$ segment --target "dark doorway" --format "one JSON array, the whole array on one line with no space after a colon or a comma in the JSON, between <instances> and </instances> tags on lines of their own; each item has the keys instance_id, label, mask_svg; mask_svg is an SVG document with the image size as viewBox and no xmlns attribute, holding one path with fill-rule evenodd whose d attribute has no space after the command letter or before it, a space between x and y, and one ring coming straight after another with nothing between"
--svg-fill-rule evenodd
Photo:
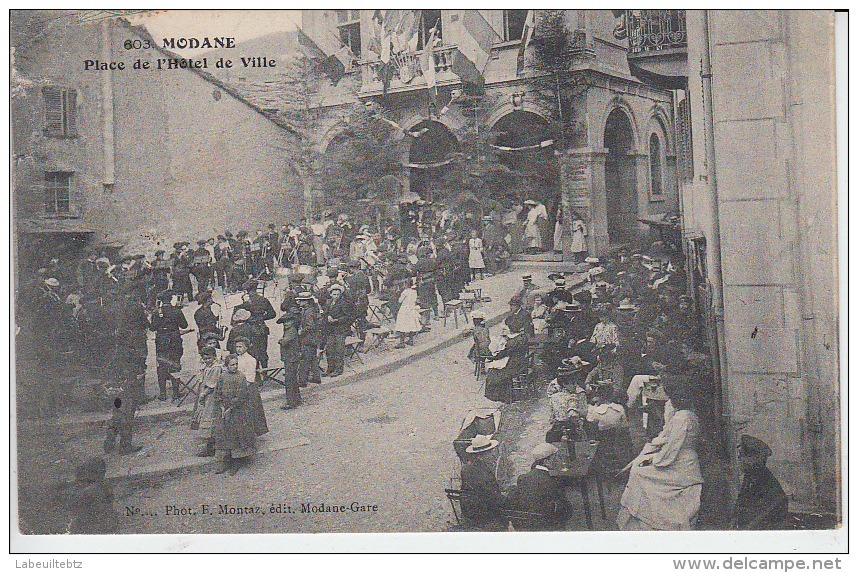
<instances>
[{"instance_id":1,"label":"dark doorway","mask_svg":"<svg viewBox=\"0 0 858 573\"><path fill-rule=\"evenodd\" d=\"M410 129L409 134L413 137L409 149L410 175L409 185L410 191L419 195L421 199L429 201L435 200L439 182L450 170L452 161L455 155L459 150L459 144L456 138L446 126L436 121L424 120Z\"/></svg>"},{"instance_id":2,"label":"dark doorway","mask_svg":"<svg viewBox=\"0 0 858 573\"><path fill-rule=\"evenodd\" d=\"M604 140L608 153L605 164L605 174L608 234L610 244L614 245L632 242L636 234L638 213L638 205L633 135L631 124L625 112L618 108L609 113L605 129Z\"/></svg>"}]
</instances>

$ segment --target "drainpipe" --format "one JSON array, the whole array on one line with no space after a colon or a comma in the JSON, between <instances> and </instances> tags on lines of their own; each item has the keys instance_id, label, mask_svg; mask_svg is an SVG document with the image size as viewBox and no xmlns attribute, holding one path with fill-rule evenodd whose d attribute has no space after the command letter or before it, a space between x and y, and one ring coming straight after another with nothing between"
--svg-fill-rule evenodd
<instances>
[{"instance_id":1,"label":"drainpipe","mask_svg":"<svg viewBox=\"0 0 858 573\"><path fill-rule=\"evenodd\" d=\"M722 438L731 438L723 432L725 422L730 418L730 407L727 390L728 384L728 367L726 354L724 314L722 265L718 191L716 176L714 118L712 98L712 79L708 10L703 10L703 46L701 75L703 88L704 130L707 185L711 214L711 227L707 243L707 249L712 282L712 307L715 323L718 360L718 375L719 383L717 387L720 394L717 404L719 405L718 422L721 426ZM734 456L733 448L722 442L722 446L732 460Z\"/></svg>"},{"instance_id":2,"label":"drainpipe","mask_svg":"<svg viewBox=\"0 0 858 573\"><path fill-rule=\"evenodd\" d=\"M103 159L104 163L103 176L103 184L106 189L113 186L115 182L114 130L114 116L113 83L112 72L108 67L102 73L102 83ZM111 26L108 20L103 20L101 26L101 54L102 62L112 62L111 47Z\"/></svg>"}]
</instances>

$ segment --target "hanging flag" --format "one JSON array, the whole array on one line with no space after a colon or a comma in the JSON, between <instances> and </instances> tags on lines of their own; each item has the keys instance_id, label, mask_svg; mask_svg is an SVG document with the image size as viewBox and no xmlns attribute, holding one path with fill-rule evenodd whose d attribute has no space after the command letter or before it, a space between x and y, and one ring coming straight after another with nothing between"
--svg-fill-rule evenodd
<instances>
[{"instance_id":1,"label":"hanging flag","mask_svg":"<svg viewBox=\"0 0 858 573\"><path fill-rule=\"evenodd\" d=\"M427 82L427 88L429 92L429 96L432 103L436 103L436 83L435 66L434 49L436 41L436 28L433 27L424 47L423 53L420 59L420 65Z\"/></svg>"},{"instance_id":2,"label":"hanging flag","mask_svg":"<svg viewBox=\"0 0 858 573\"><path fill-rule=\"evenodd\" d=\"M531 41L535 27L535 17L534 10L528 10L528 11L522 33L522 38L517 59L517 75L521 74L524 68L525 60L525 53Z\"/></svg>"},{"instance_id":3,"label":"hanging flag","mask_svg":"<svg viewBox=\"0 0 858 573\"><path fill-rule=\"evenodd\" d=\"M383 86L383 94L386 95L390 85L391 80L394 74L394 67L392 63L388 61L389 62L383 63L379 71L379 78L382 82Z\"/></svg>"},{"instance_id":4,"label":"hanging flag","mask_svg":"<svg viewBox=\"0 0 858 573\"><path fill-rule=\"evenodd\" d=\"M423 11L415 10L407 10L403 12L395 32L402 51L407 51L416 52L417 41L416 40L420 22L420 14ZM413 41L414 49L410 49Z\"/></svg>"},{"instance_id":5,"label":"hanging flag","mask_svg":"<svg viewBox=\"0 0 858 573\"><path fill-rule=\"evenodd\" d=\"M316 69L328 76L335 87L345 74L346 67L336 54L331 56L316 64Z\"/></svg>"},{"instance_id":6,"label":"hanging flag","mask_svg":"<svg viewBox=\"0 0 858 573\"><path fill-rule=\"evenodd\" d=\"M465 10L460 13L451 14L451 26L459 53L454 59L452 68L462 81L479 85L484 83L484 73L491 56L492 45L496 42L500 41L500 37L478 10Z\"/></svg>"}]
</instances>

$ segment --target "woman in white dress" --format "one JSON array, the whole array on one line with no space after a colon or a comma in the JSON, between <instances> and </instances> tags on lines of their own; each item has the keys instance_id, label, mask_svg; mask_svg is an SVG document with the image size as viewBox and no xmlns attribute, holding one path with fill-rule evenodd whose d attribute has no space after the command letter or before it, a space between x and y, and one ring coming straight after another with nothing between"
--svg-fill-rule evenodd
<instances>
[{"instance_id":1,"label":"woman in white dress","mask_svg":"<svg viewBox=\"0 0 858 573\"><path fill-rule=\"evenodd\" d=\"M524 240L524 244L527 250L531 252L540 251L542 248L542 233L540 223L540 217L543 225L547 218L547 212L544 205L533 200L526 200L525 205L529 207L525 224Z\"/></svg>"},{"instance_id":2,"label":"woman in white dress","mask_svg":"<svg viewBox=\"0 0 858 573\"><path fill-rule=\"evenodd\" d=\"M413 340L416 335L422 328L419 309L417 302L417 293L413 279L411 285L402 292L399 299L399 307L396 318L395 326L395 330L400 337L400 341L395 348L403 348L406 343L413 346Z\"/></svg>"},{"instance_id":3,"label":"woman in white dress","mask_svg":"<svg viewBox=\"0 0 858 573\"><path fill-rule=\"evenodd\" d=\"M640 454L626 467L630 469L629 481L622 496L617 522L620 530L690 530L697 520L703 480L695 444L700 430L699 420L692 410L692 400L687 382L675 378L668 381L665 387L669 400L665 409L665 425L661 433L644 446Z\"/></svg>"},{"instance_id":4,"label":"woman in white dress","mask_svg":"<svg viewBox=\"0 0 858 573\"><path fill-rule=\"evenodd\" d=\"M469 264L471 275L471 280L476 280L478 272L480 276L480 279L484 278L485 264L483 256L483 241L478 235L476 230L471 230L469 242Z\"/></svg>"},{"instance_id":5,"label":"woman in white dress","mask_svg":"<svg viewBox=\"0 0 858 573\"><path fill-rule=\"evenodd\" d=\"M587 229L581 217L578 213L573 213L571 250L573 253L575 262L580 263L584 261L587 256L587 247L586 243Z\"/></svg>"}]
</instances>

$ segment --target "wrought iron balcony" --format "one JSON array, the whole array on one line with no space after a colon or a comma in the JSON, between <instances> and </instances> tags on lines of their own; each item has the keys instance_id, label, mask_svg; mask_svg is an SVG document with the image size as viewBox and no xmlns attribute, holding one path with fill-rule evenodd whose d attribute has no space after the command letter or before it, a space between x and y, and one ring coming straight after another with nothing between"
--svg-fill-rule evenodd
<instances>
[{"instance_id":1,"label":"wrought iron balcony","mask_svg":"<svg viewBox=\"0 0 858 573\"><path fill-rule=\"evenodd\" d=\"M628 10L626 14L626 30L629 42L628 51L630 55L645 55L677 50L685 51L687 47L687 39L685 10L651 9L643 9L639 10Z\"/></svg>"},{"instance_id":2,"label":"wrought iron balcony","mask_svg":"<svg viewBox=\"0 0 858 573\"><path fill-rule=\"evenodd\" d=\"M397 57L392 56L393 74L387 92L400 92L425 88L427 83L420 65L422 52L403 54ZM448 85L459 83L460 79L453 71L453 66L458 50L457 46L438 46L434 52L434 65L437 85ZM362 76L361 96L377 95L383 92L383 85L381 77L381 72L383 65L380 60L360 61Z\"/></svg>"}]
</instances>

